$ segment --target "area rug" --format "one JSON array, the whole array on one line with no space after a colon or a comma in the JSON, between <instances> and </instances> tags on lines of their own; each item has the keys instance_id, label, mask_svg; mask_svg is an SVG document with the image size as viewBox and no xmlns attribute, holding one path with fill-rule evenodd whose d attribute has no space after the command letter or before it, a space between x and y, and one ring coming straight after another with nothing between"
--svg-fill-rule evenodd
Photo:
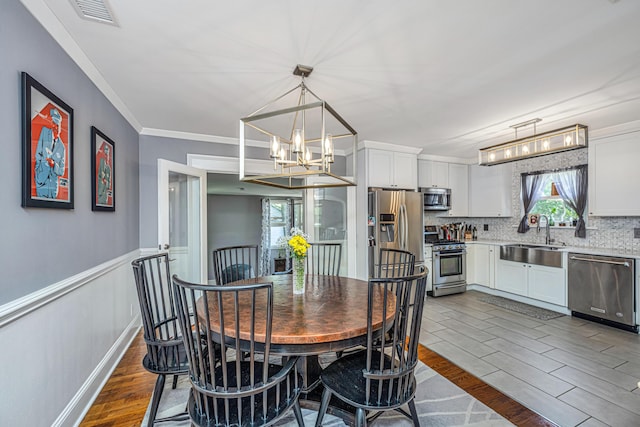
<instances>
[{"instance_id":1,"label":"area rug","mask_svg":"<svg viewBox=\"0 0 640 427\"><path fill-rule=\"evenodd\" d=\"M438 426L464 426L493 427L512 426L512 424L488 407L480 402L424 364L420 362L415 373L418 384L415 401L421 425ZM171 381L168 380L161 400L157 418L165 417L184 411L188 397L189 389L189 383L186 376L182 376L176 389L171 389ZM411 421L394 411L389 411L372 423L373 427L378 426L412 426ZM306 426L314 426L318 412L303 407L302 412ZM293 427L298 426L292 411L275 425L282 427ZM323 421L323 426L340 427L345 425L342 420L334 416L327 414ZM185 427L190 425L190 421L164 422L162 426ZM146 426L149 408L141 425Z\"/></svg>"},{"instance_id":2,"label":"area rug","mask_svg":"<svg viewBox=\"0 0 640 427\"><path fill-rule=\"evenodd\" d=\"M522 314L541 320L548 320L564 316L564 314L526 304L497 296L490 295L477 298L481 301L488 303L504 309Z\"/></svg>"}]
</instances>

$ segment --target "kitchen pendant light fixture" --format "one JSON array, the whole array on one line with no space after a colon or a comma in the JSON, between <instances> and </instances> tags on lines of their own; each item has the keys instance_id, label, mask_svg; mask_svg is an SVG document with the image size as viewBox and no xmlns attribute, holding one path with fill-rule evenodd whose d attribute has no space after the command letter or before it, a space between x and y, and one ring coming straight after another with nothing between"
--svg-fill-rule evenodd
<instances>
[{"instance_id":1,"label":"kitchen pendant light fixture","mask_svg":"<svg viewBox=\"0 0 640 427\"><path fill-rule=\"evenodd\" d=\"M588 130L587 126L578 124L538 134L536 132L536 124L542 120L537 118L525 122L510 126L515 129L515 140L508 142L480 149L478 154L479 160L479 165L488 166L530 158L565 151L588 147ZM518 138L518 128L533 125L534 131L534 135L523 138Z\"/></svg>"},{"instance_id":2,"label":"kitchen pendant light fixture","mask_svg":"<svg viewBox=\"0 0 640 427\"><path fill-rule=\"evenodd\" d=\"M352 161L350 168L341 161L339 167L345 176L347 171L354 177L356 174L356 156L357 132L325 101L316 96L305 84L305 78L311 74L313 67L296 65L293 74L302 78L300 84L246 117L240 119L239 143L240 147L240 159L239 178L243 181L289 189L296 189L351 186L356 185L355 181L331 170L338 169L335 164L336 145L341 147ZM268 149L268 155L273 163L273 173L257 174L247 170L247 141L256 141Z\"/></svg>"}]
</instances>

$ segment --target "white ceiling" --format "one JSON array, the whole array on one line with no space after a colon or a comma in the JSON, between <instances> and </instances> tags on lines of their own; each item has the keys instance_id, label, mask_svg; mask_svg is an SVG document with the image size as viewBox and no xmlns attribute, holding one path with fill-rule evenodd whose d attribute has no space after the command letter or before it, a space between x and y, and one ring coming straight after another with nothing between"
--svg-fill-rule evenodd
<instances>
[{"instance_id":1,"label":"white ceiling","mask_svg":"<svg viewBox=\"0 0 640 427\"><path fill-rule=\"evenodd\" d=\"M162 0L108 0L119 26L80 19L70 0L21 0L57 39L140 132L154 134L181 133L238 138L238 120L299 83L292 71L297 63L315 67L307 82L312 91L330 103L359 133L359 140L370 140L422 148L425 154L473 158L477 149L514 138L510 125L539 117L538 132L581 122L592 130L640 119L640 0L410 0L392 1L298 0L188 1Z\"/></svg>"}]
</instances>

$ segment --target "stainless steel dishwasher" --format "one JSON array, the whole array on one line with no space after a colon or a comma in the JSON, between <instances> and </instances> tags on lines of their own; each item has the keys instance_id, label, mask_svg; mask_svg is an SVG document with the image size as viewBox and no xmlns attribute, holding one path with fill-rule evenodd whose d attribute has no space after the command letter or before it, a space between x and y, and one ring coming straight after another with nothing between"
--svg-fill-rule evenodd
<instances>
[{"instance_id":1,"label":"stainless steel dishwasher","mask_svg":"<svg viewBox=\"0 0 640 427\"><path fill-rule=\"evenodd\" d=\"M573 253L568 253L568 306L574 315L629 330L637 332L638 328L635 321L635 260L631 258Z\"/></svg>"}]
</instances>

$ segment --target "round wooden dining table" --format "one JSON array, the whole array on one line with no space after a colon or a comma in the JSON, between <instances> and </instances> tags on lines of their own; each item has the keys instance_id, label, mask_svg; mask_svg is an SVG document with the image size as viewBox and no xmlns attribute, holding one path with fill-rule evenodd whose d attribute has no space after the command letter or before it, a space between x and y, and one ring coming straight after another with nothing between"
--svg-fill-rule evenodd
<instances>
[{"instance_id":1,"label":"round wooden dining table","mask_svg":"<svg viewBox=\"0 0 640 427\"><path fill-rule=\"evenodd\" d=\"M321 370L317 356L322 353L342 351L358 345L366 345L367 321L368 281L339 276L307 275L304 294L293 294L292 274L284 274L253 278L229 283L235 285L273 282L273 314L271 338L271 354L279 354L285 356L303 356L300 360L300 369L304 376L305 388L309 389L314 386ZM387 320L393 319L395 312L395 295L377 286L373 294L373 305L379 307L386 302L387 310ZM241 298L239 306L240 338L249 337L251 333L248 326L243 330L243 318L250 318L252 306L249 300L243 302ZM209 304L210 316L209 331L220 331L219 325L215 324L218 318L216 304ZM374 310L378 315L372 319L374 330L382 327L381 310ZM256 304L256 318L264 318L265 304ZM256 340L260 341L260 332L266 329L256 324ZM225 309L234 309L233 300L229 299L225 303ZM225 330L234 331L234 325L225 320ZM204 310L201 300L196 308L197 313Z\"/></svg>"}]
</instances>

